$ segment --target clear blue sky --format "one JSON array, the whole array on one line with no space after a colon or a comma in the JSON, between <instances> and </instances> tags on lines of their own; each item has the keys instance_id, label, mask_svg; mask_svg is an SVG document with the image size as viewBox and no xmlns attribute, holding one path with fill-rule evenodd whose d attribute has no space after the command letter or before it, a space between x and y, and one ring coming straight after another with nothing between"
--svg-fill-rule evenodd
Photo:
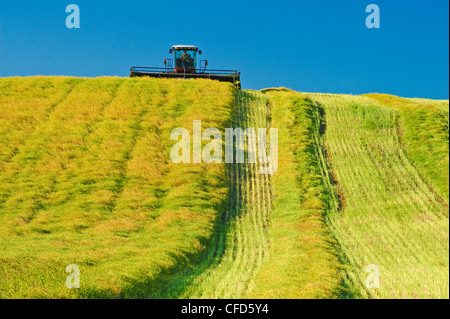
<instances>
[{"instance_id":1,"label":"clear blue sky","mask_svg":"<svg viewBox=\"0 0 450 319\"><path fill-rule=\"evenodd\" d=\"M194 44L201 48L211 68L237 69L242 72L243 88L254 89L283 86L300 91L361 94L371 92L380 92L409 97L422 97L440 99L449 99L449 2L445 0L341 0L303 0L251 1L247 0L205 1L151 1L41 0L0 0L0 77L36 75L66 75L94 77L104 75L128 76L130 66L162 66L162 59L169 56L168 50L172 44ZM368 29L365 24L367 4L376 3L381 10L381 29ZM81 16L81 29L66 29L66 6L72 3L79 5Z\"/></svg>"}]
</instances>

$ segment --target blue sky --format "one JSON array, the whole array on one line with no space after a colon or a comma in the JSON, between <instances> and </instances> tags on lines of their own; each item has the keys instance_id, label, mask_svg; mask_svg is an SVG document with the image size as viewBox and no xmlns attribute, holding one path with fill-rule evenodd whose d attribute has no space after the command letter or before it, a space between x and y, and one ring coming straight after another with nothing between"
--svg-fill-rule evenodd
<instances>
[{"instance_id":1,"label":"blue sky","mask_svg":"<svg viewBox=\"0 0 450 319\"><path fill-rule=\"evenodd\" d=\"M209 59L209 67L216 69L238 69L242 74L243 88L254 89L284 86L298 91L359 94L373 92L388 93L401 96L449 99L449 2L445 0L367 0L326 0L304 1L300 0L254 1L245 0L209 1L150 1L42 0L0 0L0 77L38 75L65 75L93 77L107 75L128 76L130 66L162 66L163 58L169 57L168 50L172 44L197 44L203 51L202 58ZM381 29L368 29L365 24L366 16L365 7L372 2L380 7ZM77 29L66 29L66 6L73 3L80 7L81 28Z\"/></svg>"}]
</instances>

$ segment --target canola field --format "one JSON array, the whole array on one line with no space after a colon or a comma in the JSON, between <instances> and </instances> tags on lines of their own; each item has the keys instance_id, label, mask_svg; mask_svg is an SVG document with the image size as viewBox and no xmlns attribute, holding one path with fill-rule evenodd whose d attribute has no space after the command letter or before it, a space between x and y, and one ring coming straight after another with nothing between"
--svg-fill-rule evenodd
<instances>
[{"instance_id":1,"label":"canola field","mask_svg":"<svg viewBox=\"0 0 450 319\"><path fill-rule=\"evenodd\" d=\"M0 78L0 298L449 298L449 102L399 97L384 94L350 95L300 93L282 88L257 91L239 91L229 84L206 80L174 80L108 77L95 79L63 77ZM175 141L169 139L173 128L186 128L193 137L193 122L201 119L202 128L243 128L278 129L278 160L276 174L260 174L262 158L253 163L172 163L170 153ZM67 289L67 265L77 265L80 270L80 289ZM270 146L257 144L257 151L272 152ZM248 138L243 146L248 156L251 144Z\"/></svg>"}]
</instances>

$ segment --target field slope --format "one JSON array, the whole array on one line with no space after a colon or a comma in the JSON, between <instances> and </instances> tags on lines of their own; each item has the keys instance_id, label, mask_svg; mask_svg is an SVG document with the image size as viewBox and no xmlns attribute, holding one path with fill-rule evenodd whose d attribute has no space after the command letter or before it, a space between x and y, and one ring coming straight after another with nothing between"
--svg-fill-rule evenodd
<instances>
[{"instance_id":1,"label":"field slope","mask_svg":"<svg viewBox=\"0 0 450 319\"><path fill-rule=\"evenodd\" d=\"M0 79L0 298L449 298L449 102L401 98L380 93L360 96L300 93L283 88L238 92L232 85L208 80L180 80L115 78L29 77ZM217 128L223 133L225 128L278 128L278 169L275 175L259 174L262 158L255 163L174 164L170 158L171 147L177 142L169 138L174 127L186 128L193 137L193 120L202 120L202 129ZM72 264L79 265L81 273L81 289L67 289L65 268ZM246 142L244 148L247 155L250 144Z\"/></svg>"},{"instance_id":2,"label":"field slope","mask_svg":"<svg viewBox=\"0 0 450 319\"><path fill-rule=\"evenodd\" d=\"M269 216L270 229L268 235L270 257L255 277L253 290L248 293L249 297L269 298L448 298L449 291L448 126L448 108L442 107L446 102L409 99L383 95L355 96L323 94L303 94L283 89L263 90L273 104L271 123L280 129L279 150L281 155L279 170L271 180L275 195L273 212Z\"/></svg>"},{"instance_id":3,"label":"field slope","mask_svg":"<svg viewBox=\"0 0 450 319\"><path fill-rule=\"evenodd\" d=\"M278 171L271 179L274 195L274 206L269 218L268 240L270 244L269 259L262 265L261 270L255 278L254 289L245 296L253 298L337 298L340 284L339 265L333 238L327 228L324 217L331 209L331 196L326 186L324 173L321 167L321 157L319 143L321 124L319 111L305 95L286 90L264 90L265 95L269 98L272 104L271 118L272 126L279 128L279 160Z\"/></svg>"},{"instance_id":4,"label":"field slope","mask_svg":"<svg viewBox=\"0 0 450 319\"><path fill-rule=\"evenodd\" d=\"M310 99L316 102L324 111L326 126L324 138L330 168L340 196L341 208L328 215L330 228L338 241L342 256L348 267L344 269L343 278L354 296L373 298L448 298L449 278L448 144L448 111L441 110L425 125L412 127L411 123L421 117L423 108L401 105L385 103L380 105L379 98L314 94L309 94ZM379 288L367 283L374 271L379 274ZM419 146L416 138L429 149L428 156L419 152L425 152L425 148ZM392 97L391 101L397 101L401 99Z\"/></svg>"},{"instance_id":5,"label":"field slope","mask_svg":"<svg viewBox=\"0 0 450 319\"><path fill-rule=\"evenodd\" d=\"M225 205L228 188L224 164L176 165L170 162L169 152L173 143L170 139L170 131L177 126L192 130L192 120L202 120L205 126L224 127L231 119L234 88L230 85L207 81L175 81L113 78L81 79L58 77L36 77L0 79L0 298L146 297L161 274L197 256L209 243L214 226ZM69 290L65 287L66 267L69 263L79 265L81 273L81 288Z\"/></svg>"}]
</instances>

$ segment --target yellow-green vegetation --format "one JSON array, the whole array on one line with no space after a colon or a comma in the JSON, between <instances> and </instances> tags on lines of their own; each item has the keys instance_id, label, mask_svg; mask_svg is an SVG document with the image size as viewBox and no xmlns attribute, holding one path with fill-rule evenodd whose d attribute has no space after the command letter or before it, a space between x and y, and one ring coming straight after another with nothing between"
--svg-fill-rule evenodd
<instances>
[{"instance_id":1,"label":"yellow-green vegetation","mask_svg":"<svg viewBox=\"0 0 450 319\"><path fill-rule=\"evenodd\" d=\"M448 180L448 126L444 122L448 117L448 112L419 105L411 105L411 101L386 96L364 97L338 95L308 94L309 98L323 108L326 121L324 137L329 168L337 185L341 206L327 215L330 228L339 245L342 260L345 266L342 273L344 283L349 289L350 296L368 298L449 298L449 243L448 188L443 187ZM380 281L378 289L365 283L371 273L367 270L379 268Z\"/></svg>"},{"instance_id":2,"label":"yellow-green vegetation","mask_svg":"<svg viewBox=\"0 0 450 319\"><path fill-rule=\"evenodd\" d=\"M199 264L192 264L176 276L168 275L164 284L159 286L151 297L158 298L242 298L254 288L252 279L268 256L268 243L266 237L266 233L268 226L268 216L272 207L272 192L269 175L259 174L260 163L258 158L256 163L236 163L226 164L229 183L230 187L227 208L217 226L212 245ZM270 109L267 98L262 94L251 91L240 91L237 95L233 115L233 120L230 127L237 128L269 128ZM248 146L246 142L244 150L248 151Z\"/></svg>"},{"instance_id":3,"label":"yellow-green vegetation","mask_svg":"<svg viewBox=\"0 0 450 319\"><path fill-rule=\"evenodd\" d=\"M402 145L411 162L428 181L432 183L437 193L448 205L449 191L449 101L418 99L405 99L390 95L380 94L371 94L367 95L382 105L394 108L399 112L399 136L401 139Z\"/></svg>"},{"instance_id":4,"label":"yellow-green vegetation","mask_svg":"<svg viewBox=\"0 0 450 319\"><path fill-rule=\"evenodd\" d=\"M402 98L379 94L359 96L299 93L285 89L237 92L232 85L206 80L178 80L135 78L114 78L29 77L0 79L0 298L416 298L449 298L449 102ZM278 170L273 176L260 174L260 163L202 164L173 164L170 159L170 150L176 142L170 140L170 132L177 127L187 128L192 135L193 120L201 120L203 128L260 128L278 128ZM81 273L81 289L66 289L66 265L79 265ZM379 288L367 285L374 269L379 271Z\"/></svg>"},{"instance_id":5,"label":"yellow-green vegetation","mask_svg":"<svg viewBox=\"0 0 450 319\"><path fill-rule=\"evenodd\" d=\"M242 298L246 292L253 288L251 281L268 255L268 246L266 238L267 218L272 206L272 198L269 175L260 173L260 163L258 158L256 163L231 164L231 197L232 206L228 209L225 222L228 226L223 241L224 247L220 259L215 262L193 282L185 297ZM237 98L233 127L245 129L250 128L269 128L268 117L270 111L267 98L255 92L240 92Z\"/></svg>"},{"instance_id":6,"label":"yellow-green vegetation","mask_svg":"<svg viewBox=\"0 0 450 319\"><path fill-rule=\"evenodd\" d=\"M209 267L193 280L181 296L185 298L242 298L247 291L252 289L251 281L254 275L259 269L268 252L268 247L265 232L267 225L267 218L272 205L270 182L268 174L259 174L260 165L259 158L256 163L228 164L230 175L230 201L214 254L216 258L211 260ZM233 127L245 129L250 128L268 128L268 99L258 93L246 92L240 92L237 97L235 107ZM245 150L248 151L248 144Z\"/></svg>"},{"instance_id":7,"label":"yellow-green vegetation","mask_svg":"<svg viewBox=\"0 0 450 319\"><path fill-rule=\"evenodd\" d=\"M202 120L206 127L225 127L230 120L235 91L232 85L204 80L194 81L177 81L153 79L131 79L111 78L81 79L62 77L0 78L0 298L144 297L149 295L161 276L198 257L210 243L214 226L225 207L228 188L224 164L174 164L170 162L170 131L176 127L182 127L192 130L192 120ZM81 273L81 288L69 290L65 285L66 276L65 267L70 264L79 265Z\"/></svg>"},{"instance_id":8,"label":"yellow-green vegetation","mask_svg":"<svg viewBox=\"0 0 450 319\"><path fill-rule=\"evenodd\" d=\"M332 238L326 226L323 216L329 212L332 199L327 189L321 163L321 152L319 143L321 124L319 108L304 95L286 90L264 90L273 105L271 114L272 126L279 129L279 164L277 173L271 179L274 190L274 208L270 216L270 228L268 237L270 242L270 258L262 267L254 282L254 289L247 294L248 297L257 298L332 298L337 296L340 281L339 262L335 254Z\"/></svg>"}]
</instances>

